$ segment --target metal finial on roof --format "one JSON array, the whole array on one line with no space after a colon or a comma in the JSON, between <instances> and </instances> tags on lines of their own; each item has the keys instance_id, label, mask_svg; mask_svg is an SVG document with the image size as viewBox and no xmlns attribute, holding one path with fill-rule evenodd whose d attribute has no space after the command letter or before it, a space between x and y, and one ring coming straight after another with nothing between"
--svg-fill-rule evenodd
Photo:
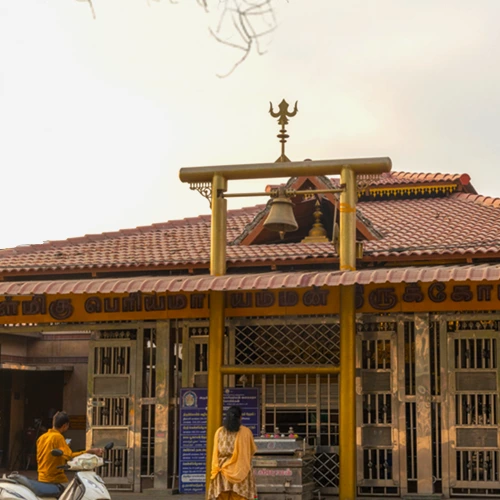
<instances>
[{"instance_id":1,"label":"metal finial on roof","mask_svg":"<svg viewBox=\"0 0 500 500\"><path fill-rule=\"evenodd\" d=\"M307 243L311 243L328 242L327 233L321 221L323 214L321 210L321 205L318 199L315 204L315 210L313 215L315 220L314 224L309 232L308 236L303 239L302 242Z\"/></svg>"},{"instance_id":2,"label":"metal finial on roof","mask_svg":"<svg viewBox=\"0 0 500 500\"><path fill-rule=\"evenodd\" d=\"M288 124L288 118L294 117L298 111L297 105L298 101L296 101L293 111L288 112L289 104L283 99L278 106L279 111L274 113L272 104L270 101L270 107L269 112L271 116L278 119L278 124L281 125L280 133L276 136L280 139L281 145L281 156L275 162L290 162L289 158L285 154L285 145L286 141L289 136L284 126Z\"/></svg>"}]
</instances>

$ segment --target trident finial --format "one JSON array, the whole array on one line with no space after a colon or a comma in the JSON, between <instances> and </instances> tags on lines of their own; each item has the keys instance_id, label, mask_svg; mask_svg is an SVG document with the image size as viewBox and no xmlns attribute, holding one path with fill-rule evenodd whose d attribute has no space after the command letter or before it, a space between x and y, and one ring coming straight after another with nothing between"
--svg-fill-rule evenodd
<instances>
[{"instance_id":1,"label":"trident finial","mask_svg":"<svg viewBox=\"0 0 500 500\"><path fill-rule=\"evenodd\" d=\"M283 99L278 106L279 110L276 114L273 110L273 106L271 102L269 112L271 116L278 119L278 123L281 127L280 133L276 136L280 139L281 145L281 156L275 162L288 162L290 161L285 154L285 147L286 139L290 137L286 132L285 125L289 124L288 123L288 118L294 117L298 113L297 102L299 101L296 101L293 112L288 112L289 104Z\"/></svg>"}]
</instances>

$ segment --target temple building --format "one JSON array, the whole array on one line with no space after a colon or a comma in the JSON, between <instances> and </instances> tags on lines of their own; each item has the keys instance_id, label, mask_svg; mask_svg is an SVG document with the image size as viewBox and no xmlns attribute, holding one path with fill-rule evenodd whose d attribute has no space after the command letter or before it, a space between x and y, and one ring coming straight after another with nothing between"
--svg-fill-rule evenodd
<instances>
[{"instance_id":1,"label":"temple building","mask_svg":"<svg viewBox=\"0 0 500 500\"><path fill-rule=\"evenodd\" d=\"M246 375L245 365L339 365L339 288L356 284L357 491L359 496L444 496L500 497L499 383L500 273L500 200L477 194L468 175L391 172L358 187L356 234L358 253L355 272L340 271L338 252L339 199L337 193L299 194L292 198L298 229L281 236L263 226L271 203L229 211L227 221L227 275L210 276L210 215L78 238L0 250L0 466L20 470L34 465L34 441L56 410L64 409L71 414L70 436L76 449L113 440L112 462L100 471L111 489L140 491L145 488L178 490L181 390L207 387L209 295L214 290L225 292L226 310L225 358L228 364L241 366L241 375L225 375L225 387L259 388L258 417L264 432L292 429L314 448L314 487L325 496L339 494L339 383L337 374ZM337 177L294 177L285 186L294 191L331 190L340 185Z\"/></svg>"}]
</instances>

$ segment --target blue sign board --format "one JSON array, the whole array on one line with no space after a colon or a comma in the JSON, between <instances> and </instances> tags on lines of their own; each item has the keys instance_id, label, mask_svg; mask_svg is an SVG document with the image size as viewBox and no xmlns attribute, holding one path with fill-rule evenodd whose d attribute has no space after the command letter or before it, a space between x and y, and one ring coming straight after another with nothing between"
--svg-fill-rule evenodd
<instances>
[{"instance_id":1,"label":"blue sign board","mask_svg":"<svg viewBox=\"0 0 500 500\"><path fill-rule=\"evenodd\" d=\"M179 446L180 454L179 477L180 493L203 493L205 489L206 457L206 440L208 392L206 388L187 388L181 390L180 421L180 442ZM242 408L242 424L250 428L255 436L259 436L260 424L259 388L225 388L224 393L223 408L224 412L231 406L236 405Z\"/></svg>"}]
</instances>

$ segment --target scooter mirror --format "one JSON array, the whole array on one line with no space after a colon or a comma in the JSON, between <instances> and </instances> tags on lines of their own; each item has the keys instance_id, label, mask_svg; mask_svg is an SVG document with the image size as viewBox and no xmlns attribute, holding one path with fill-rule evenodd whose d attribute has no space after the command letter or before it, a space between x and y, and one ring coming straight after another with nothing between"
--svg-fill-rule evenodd
<instances>
[{"instance_id":1,"label":"scooter mirror","mask_svg":"<svg viewBox=\"0 0 500 500\"><path fill-rule=\"evenodd\" d=\"M107 451L111 450L114 446L114 442L111 442L107 443L104 447L105 450Z\"/></svg>"},{"instance_id":2,"label":"scooter mirror","mask_svg":"<svg viewBox=\"0 0 500 500\"><path fill-rule=\"evenodd\" d=\"M59 449L54 449L51 451L51 455L57 457L59 457L63 455L63 451Z\"/></svg>"}]
</instances>

